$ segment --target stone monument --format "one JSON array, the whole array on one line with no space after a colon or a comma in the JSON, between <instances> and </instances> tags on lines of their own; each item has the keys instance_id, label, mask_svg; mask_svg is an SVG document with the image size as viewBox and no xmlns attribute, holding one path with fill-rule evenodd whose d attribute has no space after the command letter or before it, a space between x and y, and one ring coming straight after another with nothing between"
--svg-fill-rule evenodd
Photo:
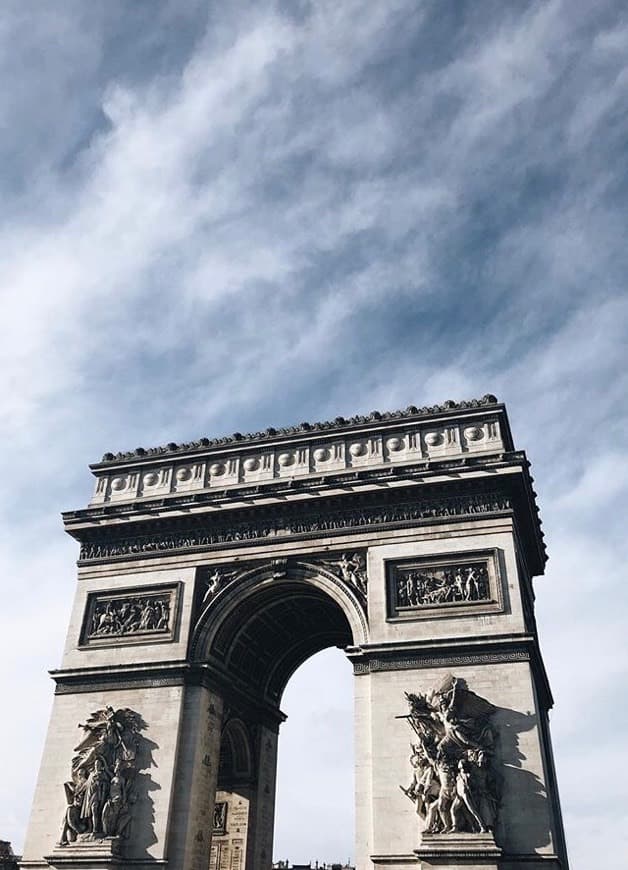
<instances>
[{"instance_id":1,"label":"stone monument","mask_svg":"<svg viewBox=\"0 0 628 870\"><path fill-rule=\"evenodd\" d=\"M65 528L80 544L76 595L61 669L51 672L57 688L21 866L25 868L96 868L168 866L169 870L271 870L276 768L281 695L292 673L311 655L329 646L341 647L352 662L355 674L356 862L357 870L464 867L468 870L568 870L548 722L552 699L538 644L531 577L543 573L546 556L527 456L515 450L504 405L489 395L477 400L345 419L116 454L92 466L96 487L88 508L64 513Z\"/></svg>"}]
</instances>

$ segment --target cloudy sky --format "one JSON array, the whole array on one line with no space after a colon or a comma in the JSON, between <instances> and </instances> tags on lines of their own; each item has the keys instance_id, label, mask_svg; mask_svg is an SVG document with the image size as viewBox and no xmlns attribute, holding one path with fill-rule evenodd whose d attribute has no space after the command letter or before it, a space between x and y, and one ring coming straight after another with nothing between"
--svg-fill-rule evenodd
<instances>
[{"instance_id":1,"label":"cloudy sky","mask_svg":"<svg viewBox=\"0 0 628 870\"><path fill-rule=\"evenodd\" d=\"M0 242L2 426L2 690L5 710L0 747L0 835L21 849L53 691L45 669L58 666L75 583L76 546L62 531L58 512L86 504L92 488L87 465L106 452L180 440L494 393L508 404L515 439L532 461L550 557L546 576L535 582L542 644L556 700L552 726L572 870L597 867L600 844L606 849L605 870L624 867L628 843L626 576L628 271L626 142L628 137L628 13L620 0L494 0L315 0L201 2L197 0L4 0L0 24ZM350 672L340 653L325 653L304 666L288 689L275 855L293 860L340 859L352 853ZM309 821L297 828L294 807Z\"/></svg>"}]
</instances>

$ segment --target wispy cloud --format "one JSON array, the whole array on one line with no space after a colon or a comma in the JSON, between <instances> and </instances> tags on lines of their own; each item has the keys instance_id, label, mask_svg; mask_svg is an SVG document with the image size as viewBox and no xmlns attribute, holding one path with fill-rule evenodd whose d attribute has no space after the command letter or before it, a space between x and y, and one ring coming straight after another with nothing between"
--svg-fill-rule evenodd
<instances>
[{"instance_id":1,"label":"wispy cloud","mask_svg":"<svg viewBox=\"0 0 628 870\"><path fill-rule=\"evenodd\" d=\"M75 2L30 10L13 0L0 23L0 72L13 86L0 95L1 153L0 284L3 296L0 351L3 458L4 574L11 589L5 660L17 663L3 684L25 713L8 730L3 770L14 785L0 807L10 837L20 846L50 697L41 677L60 651L72 590L73 545L61 540L55 512L87 501L89 484L84 466L105 451L361 411L494 392L508 402L516 438L533 459L551 557L547 578L538 583L539 618L558 703L553 723L574 870L595 864L595 830L605 830L628 798L618 776L619 799L602 810L593 805L578 776L584 753L602 770L614 724L591 726L592 692L601 710L618 703L618 681L626 679L620 641L626 601L619 575L627 555L617 516L626 494L626 338L625 152L628 25L621 3L542 2L486 4L414 2L174 3Z\"/></svg>"}]
</instances>

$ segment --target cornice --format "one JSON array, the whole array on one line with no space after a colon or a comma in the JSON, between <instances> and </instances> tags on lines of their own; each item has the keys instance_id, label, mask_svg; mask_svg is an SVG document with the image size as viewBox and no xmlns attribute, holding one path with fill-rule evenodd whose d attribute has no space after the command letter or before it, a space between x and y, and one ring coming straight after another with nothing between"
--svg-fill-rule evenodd
<instances>
[{"instance_id":1,"label":"cornice","mask_svg":"<svg viewBox=\"0 0 628 870\"><path fill-rule=\"evenodd\" d=\"M352 662L356 677L381 672L440 667L452 668L473 665L521 662L529 662L534 674L540 702L544 710L552 709L553 699L549 682L540 651L536 634L510 634L505 635L450 638L434 641L363 645L346 650L347 656Z\"/></svg>"},{"instance_id":2,"label":"cornice","mask_svg":"<svg viewBox=\"0 0 628 870\"><path fill-rule=\"evenodd\" d=\"M324 421L312 423L306 422L291 426L278 428L270 427L263 431L244 434L237 432L231 435L209 439L205 437L194 441L181 443L170 442L166 445L149 448L140 447L133 450L115 453L109 452L105 453L101 461L90 466L94 470L126 462L151 458L173 456L185 453L202 452L215 447L225 447L233 445L245 446L262 442L271 443L286 437L293 437L311 433L327 433L344 431L373 423L380 425L389 422L423 420L436 417L449 416L465 411L488 407L504 409L495 396L487 393L483 398L459 401L449 400L440 405L417 407L412 405L402 410L384 412L374 411L367 415L357 415L347 418L339 416L332 421Z\"/></svg>"},{"instance_id":3,"label":"cornice","mask_svg":"<svg viewBox=\"0 0 628 870\"><path fill-rule=\"evenodd\" d=\"M431 492L399 490L346 495L342 500L334 499L261 507L256 510L242 509L221 515L172 517L144 523L111 525L73 530L73 535L82 542L80 561L107 561L111 559L159 557L179 552L198 552L264 543L272 545L282 541L345 535L349 532L424 526L433 523L451 522L512 514L513 500L493 483L492 490L483 489Z\"/></svg>"},{"instance_id":4,"label":"cornice","mask_svg":"<svg viewBox=\"0 0 628 870\"><path fill-rule=\"evenodd\" d=\"M476 403L455 403L436 414L394 412L353 418L340 424L324 423L273 431L274 435L255 433L249 437L209 440L163 448L141 449L119 455L118 459L90 466L96 479L91 506L140 504L160 498L238 491L245 487L257 487L270 493L277 484L284 487L303 480L315 482L345 474L376 470L380 472L410 466L423 467L427 464L462 459L472 461L494 458L514 450L505 408L499 403L481 400Z\"/></svg>"},{"instance_id":5,"label":"cornice","mask_svg":"<svg viewBox=\"0 0 628 870\"><path fill-rule=\"evenodd\" d=\"M92 667L50 670L49 674L55 682L55 695L69 695L96 692L171 687L202 686L212 691L220 691L230 705L256 712L263 721L275 727L287 718L277 706L252 693L249 686L235 679L233 675L211 662L200 663L178 660L158 663L138 663Z\"/></svg>"},{"instance_id":6,"label":"cornice","mask_svg":"<svg viewBox=\"0 0 628 870\"><path fill-rule=\"evenodd\" d=\"M94 520L101 524L108 521L133 520L144 520L170 512L176 514L218 509L226 510L269 505L274 501L284 504L288 501L295 502L306 497L322 497L377 489L404 484L428 485L451 482L452 474L458 479L462 477L476 478L484 472L486 479L500 473L528 468L529 464L524 451L510 451L489 457L468 456L443 460L432 460L393 467L349 470L333 474L273 481L262 484L243 485L227 489L181 494L167 494L158 498L140 499L130 502L94 504L82 509L64 511L62 515L67 531L72 535L74 526ZM537 494L529 488L532 499Z\"/></svg>"},{"instance_id":7,"label":"cornice","mask_svg":"<svg viewBox=\"0 0 628 870\"><path fill-rule=\"evenodd\" d=\"M338 530L381 524L387 526L503 510L484 505L463 507L424 504L432 498L467 498L471 485L474 492L509 496L535 573L542 573L546 557L541 526L526 454L513 448L505 407L490 396L480 400L352 418L348 420L256 433L245 437L173 446L173 450L138 451L94 467L97 480L93 500L87 508L63 513L66 531L85 545L80 560L151 556L166 552L201 549L287 535L311 537L318 530ZM371 503L374 492L384 505L409 498L424 503L420 511L392 518L389 510L365 520L333 519L336 512ZM329 522L314 515L322 511L332 518Z\"/></svg>"},{"instance_id":8,"label":"cornice","mask_svg":"<svg viewBox=\"0 0 628 870\"><path fill-rule=\"evenodd\" d=\"M408 474L380 479L377 486L372 481L355 481L319 491L305 489L303 498L249 499L239 499L206 510L197 502L187 508L153 505L151 510L122 511L119 507L114 513L103 507L65 514L66 530L82 544L80 561L99 562L132 558L152 558L182 552L200 552L266 543L271 545L280 540L308 540L313 537L345 535L349 531L419 527L436 523L476 520L494 515L514 514L533 574L542 574L546 558L538 513L528 485L520 480L528 475L525 457L520 453L515 460L494 466L491 473L462 474L425 476Z\"/></svg>"},{"instance_id":9,"label":"cornice","mask_svg":"<svg viewBox=\"0 0 628 870\"><path fill-rule=\"evenodd\" d=\"M520 634L489 637L467 637L389 645L385 644L365 644L345 649L357 676L389 671L414 670L431 667L454 667L522 661L528 661L534 673L540 702L545 711L554 706L551 691L535 634ZM61 695L100 691L192 685L199 685L228 694L233 704L254 706L275 722L282 721L284 717L280 710L266 701L251 694L249 686L234 679L233 675L218 662L190 663L186 659L165 662L128 664L52 670L50 674L56 684L55 693Z\"/></svg>"}]
</instances>

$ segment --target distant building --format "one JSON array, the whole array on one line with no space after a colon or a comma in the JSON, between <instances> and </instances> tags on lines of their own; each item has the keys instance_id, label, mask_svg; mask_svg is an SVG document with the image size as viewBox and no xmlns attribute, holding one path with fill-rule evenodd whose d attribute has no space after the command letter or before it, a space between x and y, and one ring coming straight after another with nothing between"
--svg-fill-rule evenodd
<instances>
[{"instance_id":1,"label":"distant building","mask_svg":"<svg viewBox=\"0 0 628 870\"><path fill-rule=\"evenodd\" d=\"M354 866L347 863L346 864L336 863L320 863L317 861L306 864L292 864L288 860L284 861L280 861L273 864L273 868L276 870L355 870Z\"/></svg>"},{"instance_id":2,"label":"distant building","mask_svg":"<svg viewBox=\"0 0 628 870\"><path fill-rule=\"evenodd\" d=\"M18 857L14 855L10 842L6 841L0 840L0 870L17 870L18 866Z\"/></svg>"}]
</instances>

